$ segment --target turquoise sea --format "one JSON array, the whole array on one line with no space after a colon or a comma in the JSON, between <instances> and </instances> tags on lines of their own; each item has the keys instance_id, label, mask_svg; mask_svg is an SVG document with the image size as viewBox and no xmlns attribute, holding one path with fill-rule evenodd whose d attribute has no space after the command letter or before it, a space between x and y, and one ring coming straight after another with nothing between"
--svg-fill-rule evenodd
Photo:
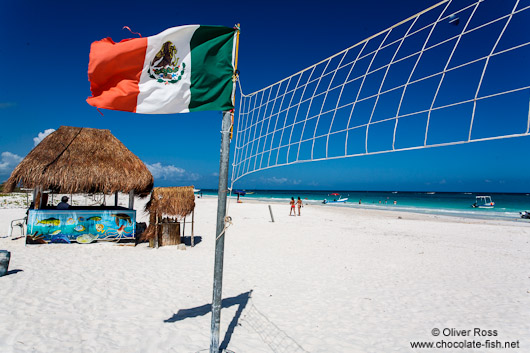
<instances>
[{"instance_id":1,"label":"turquoise sea","mask_svg":"<svg viewBox=\"0 0 530 353\"><path fill-rule=\"evenodd\" d=\"M520 219L520 211L530 210L530 194L455 192L418 192L372 191L352 191L336 190L332 191L296 190L254 190L246 189L247 194L240 197L243 202L247 199L251 199L263 201L279 201L288 204L291 197L301 197L305 203L322 205L326 207L347 207L379 209L459 216L475 218L508 219ZM470 207L475 201L477 195L490 195L496 206L492 209L479 209ZM345 204L322 204L323 199L332 200L338 196L329 195L333 193L340 193L342 198L349 198ZM205 195L217 195L217 190L205 189L200 191ZM232 194L232 198L237 197Z\"/></svg>"}]
</instances>

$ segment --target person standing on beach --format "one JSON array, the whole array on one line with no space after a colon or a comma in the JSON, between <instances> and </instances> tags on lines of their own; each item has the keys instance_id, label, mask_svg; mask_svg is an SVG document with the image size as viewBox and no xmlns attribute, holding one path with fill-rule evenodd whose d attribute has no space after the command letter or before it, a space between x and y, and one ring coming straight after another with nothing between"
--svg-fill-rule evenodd
<instances>
[{"instance_id":1,"label":"person standing on beach","mask_svg":"<svg viewBox=\"0 0 530 353\"><path fill-rule=\"evenodd\" d=\"M290 203L291 206L290 211L290 216L292 215L296 216L295 206L295 202L294 197L292 197Z\"/></svg>"},{"instance_id":2,"label":"person standing on beach","mask_svg":"<svg viewBox=\"0 0 530 353\"><path fill-rule=\"evenodd\" d=\"M300 213L300 212L302 205L302 201L299 196L298 199L296 203L297 204L298 212L298 216L302 215Z\"/></svg>"}]
</instances>

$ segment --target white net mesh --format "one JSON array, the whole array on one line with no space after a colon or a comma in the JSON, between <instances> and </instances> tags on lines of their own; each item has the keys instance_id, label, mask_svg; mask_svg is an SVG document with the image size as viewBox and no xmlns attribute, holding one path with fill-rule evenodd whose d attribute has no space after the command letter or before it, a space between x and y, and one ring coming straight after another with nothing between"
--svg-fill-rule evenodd
<instances>
[{"instance_id":1,"label":"white net mesh","mask_svg":"<svg viewBox=\"0 0 530 353\"><path fill-rule=\"evenodd\" d=\"M340 158L529 135L530 61L530 1L495 1L491 0L449 1L442 2L294 75L249 95L242 94L234 129L235 141L232 182L252 172L278 166L318 160Z\"/></svg>"}]
</instances>

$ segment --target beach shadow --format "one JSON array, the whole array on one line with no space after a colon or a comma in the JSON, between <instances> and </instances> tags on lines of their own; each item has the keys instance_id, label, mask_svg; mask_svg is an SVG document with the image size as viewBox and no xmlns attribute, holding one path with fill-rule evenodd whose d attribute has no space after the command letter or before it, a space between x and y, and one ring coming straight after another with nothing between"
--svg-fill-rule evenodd
<instances>
[{"instance_id":1,"label":"beach shadow","mask_svg":"<svg viewBox=\"0 0 530 353\"><path fill-rule=\"evenodd\" d=\"M182 236L181 238L181 242L187 246L191 246L191 236ZM202 236L194 236L194 246L195 246L202 242Z\"/></svg>"},{"instance_id":2,"label":"beach shadow","mask_svg":"<svg viewBox=\"0 0 530 353\"><path fill-rule=\"evenodd\" d=\"M239 306L226 331L224 338L219 347L220 351L226 349L229 343L235 328L237 326L242 313L248 303L252 293L252 289L237 296L223 299L221 303L221 308L227 308L235 305ZM188 309L182 309L180 310L170 318L163 321L166 323L170 323L179 321L190 318L207 315L211 312L211 304L206 304L201 306Z\"/></svg>"},{"instance_id":3,"label":"beach shadow","mask_svg":"<svg viewBox=\"0 0 530 353\"><path fill-rule=\"evenodd\" d=\"M6 276L18 273L19 272L23 272L23 270L19 269L16 269L12 270L6 271L8 272L4 275Z\"/></svg>"},{"instance_id":4,"label":"beach shadow","mask_svg":"<svg viewBox=\"0 0 530 353\"><path fill-rule=\"evenodd\" d=\"M252 302L250 302L249 307L245 312L245 314L241 320L243 326L243 323L247 325L251 328L261 337L262 341L268 345L274 353L309 353L303 347L284 331L271 321L261 312L256 308Z\"/></svg>"}]
</instances>

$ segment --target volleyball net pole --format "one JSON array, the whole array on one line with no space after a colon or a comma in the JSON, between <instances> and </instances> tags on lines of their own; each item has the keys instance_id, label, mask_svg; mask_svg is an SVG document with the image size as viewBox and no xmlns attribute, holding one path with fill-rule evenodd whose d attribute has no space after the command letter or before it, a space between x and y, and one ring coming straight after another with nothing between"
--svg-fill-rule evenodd
<instances>
[{"instance_id":1,"label":"volleyball net pole","mask_svg":"<svg viewBox=\"0 0 530 353\"><path fill-rule=\"evenodd\" d=\"M215 248L214 273L212 301L211 334L210 353L219 353L220 331L220 320L222 305L222 288L224 253L224 243L227 218L228 175L230 152L230 143L232 136L233 118L234 110L223 111L221 134L221 145L219 174L218 197ZM239 39L240 27L238 23L235 27L236 31L235 35L234 60L233 89L232 102L235 107L235 88L238 77L237 70Z\"/></svg>"},{"instance_id":2,"label":"volleyball net pole","mask_svg":"<svg viewBox=\"0 0 530 353\"><path fill-rule=\"evenodd\" d=\"M229 157L230 143L231 112L226 110L223 114L221 135L222 133L220 162L218 192L217 221L216 230L215 251L212 308L210 353L219 353L219 348L220 316L221 311L222 293L223 266L224 254L224 242L225 218L227 202Z\"/></svg>"}]
</instances>

